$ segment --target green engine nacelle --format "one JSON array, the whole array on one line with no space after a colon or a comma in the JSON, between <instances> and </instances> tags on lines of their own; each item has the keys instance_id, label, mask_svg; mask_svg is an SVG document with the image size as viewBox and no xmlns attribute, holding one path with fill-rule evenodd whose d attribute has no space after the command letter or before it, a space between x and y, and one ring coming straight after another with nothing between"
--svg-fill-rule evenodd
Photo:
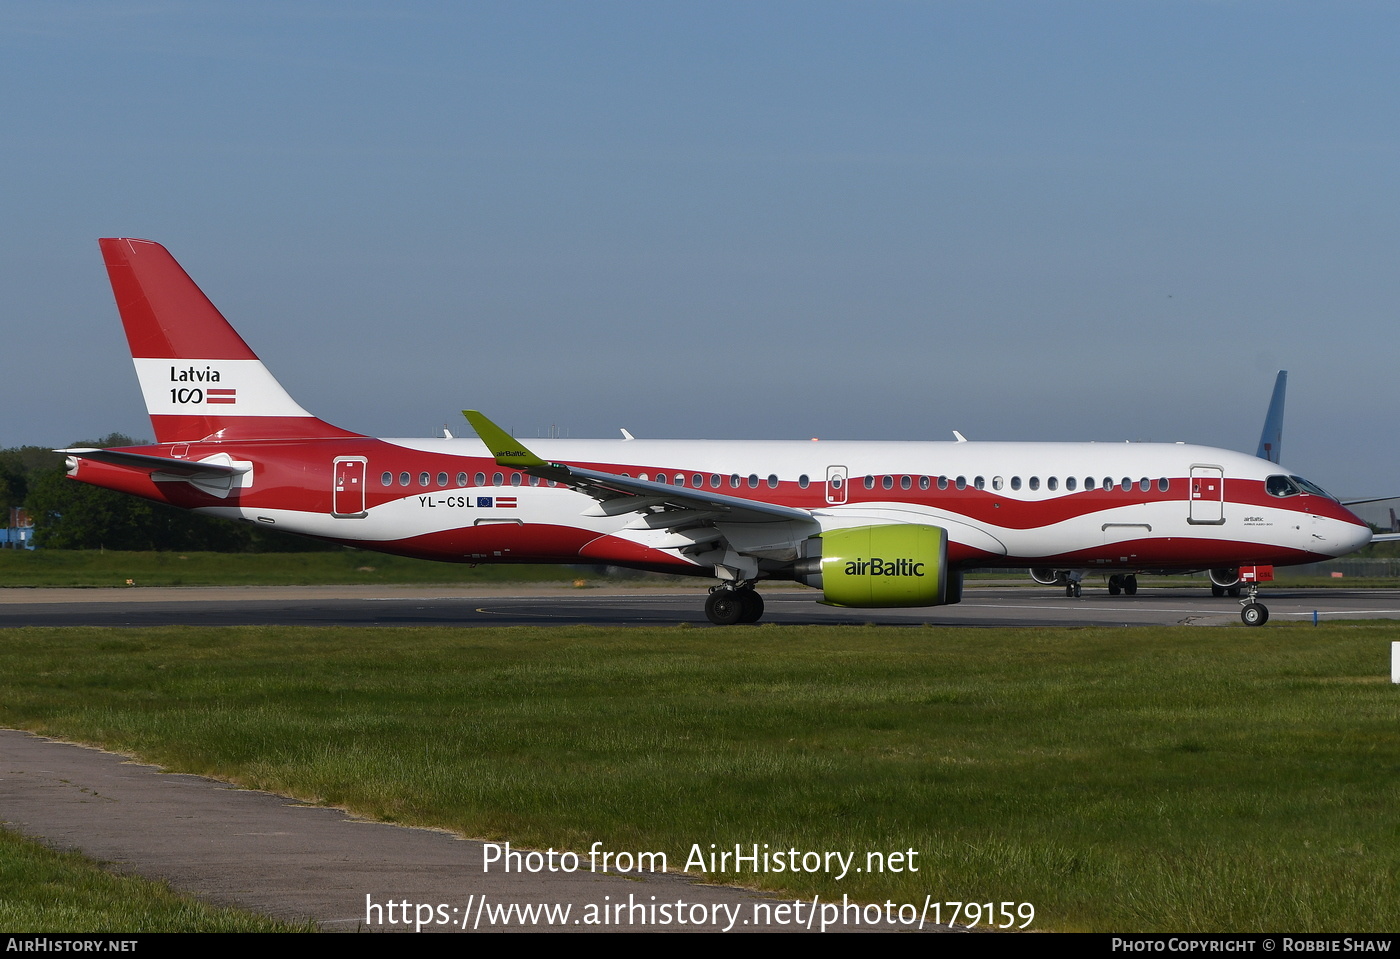
<instances>
[{"instance_id":1,"label":"green engine nacelle","mask_svg":"<svg viewBox=\"0 0 1400 959\"><path fill-rule=\"evenodd\" d=\"M947 559L947 531L939 527L913 524L899 524L861 527L828 531L813 538L820 541L820 581L806 576L805 581L824 590L823 603L836 606L869 608L930 606L957 603L961 598L961 573L949 570Z\"/></svg>"}]
</instances>

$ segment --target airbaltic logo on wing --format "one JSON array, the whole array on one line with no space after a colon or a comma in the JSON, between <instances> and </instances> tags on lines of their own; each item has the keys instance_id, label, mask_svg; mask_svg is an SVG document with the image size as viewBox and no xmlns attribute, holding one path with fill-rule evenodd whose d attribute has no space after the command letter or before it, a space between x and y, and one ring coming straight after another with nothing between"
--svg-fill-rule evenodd
<instances>
[{"instance_id":1,"label":"airbaltic logo on wing","mask_svg":"<svg viewBox=\"0 0 1400 959\"><path fill-rule=\"evenodd\" d=\"M908 576L921 577L925 575L923 571L925 563L903 558L888 560L874 556L871 560L858 559L848 561L845 568L845 574L849 576L865 576L878 577Z\"/></svg>"},{"instance_id":2,"label":"airbaltic logo on wing","mask_svg":"<svg viewBox=\"0 0 1400 959\"><path fill-rule=\"evenodd\" d=\"M232 405L237 403L236 389L229 388L197 387L177 387L170 390L172 404L181 405L195 405L203 403L221 405ZM219 383L221 378L219 371L209 366L199 370L192 366L183 369L170 366L170 382L181 383Z\"/></svg>"}]
</instances>

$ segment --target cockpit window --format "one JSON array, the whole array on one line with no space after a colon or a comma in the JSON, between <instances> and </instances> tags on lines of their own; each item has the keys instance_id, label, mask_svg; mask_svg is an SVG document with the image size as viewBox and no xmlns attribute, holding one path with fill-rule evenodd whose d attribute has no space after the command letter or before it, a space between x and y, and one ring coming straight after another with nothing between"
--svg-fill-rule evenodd
<instances>
[{"instance_id":1,"label":"cockpit window","mask_svg":"<svg viewBox=\"0 0 1400 959\"><path fill-rule=\"evenodd\" d=\"M1316 484L1296 475L1291 475L1289 478L1306 492L1312 494L1335 500L1336 498Z\"/></svg>"},{"instance_id":2,"label":"cockpit window","mask_svg":"<svg viewBox=\"0 0 1400 959\"><path fill-rule=\"evenodd\" d=\"M1333 496L1317 485L1297 475L1284 476L1280 475L1273 475L1266 478L1266 489L1269 494L1278 497L1287 497L1305 493L1335 500Z\"/></svg>"}]
</instances>

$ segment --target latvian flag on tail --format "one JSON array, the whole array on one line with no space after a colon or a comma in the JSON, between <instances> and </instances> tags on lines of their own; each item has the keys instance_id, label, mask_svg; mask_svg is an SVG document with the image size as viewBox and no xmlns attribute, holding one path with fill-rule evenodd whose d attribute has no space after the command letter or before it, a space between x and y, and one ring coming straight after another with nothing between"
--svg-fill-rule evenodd
<instances>
[{"instance_id":1,"label":"latvian flag on tail","mask_svg":"<svg viewBox=\"0 0 1400 959\"><path fill-rule=\"evenodd\" d=\"M212 388L206 390L207 403L212 404L227 404L231 405L236 403L236 389L224 389Z\"/></svg>"}]
</instances>

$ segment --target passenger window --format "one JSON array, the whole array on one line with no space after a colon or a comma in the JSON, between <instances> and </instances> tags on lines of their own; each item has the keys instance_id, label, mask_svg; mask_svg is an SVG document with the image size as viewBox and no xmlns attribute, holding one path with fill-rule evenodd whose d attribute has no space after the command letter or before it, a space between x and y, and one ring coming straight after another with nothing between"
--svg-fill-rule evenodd
<instances>
[{"instance_id":1,"label":"passenger window","mask_svg":"<svg viewBox=\"0 0 1400 959\"><path fill-rule=\"evenodd\" d=\"M481 472L477 472L474 476L474 486L486 486L486 478L485 474Z\"/></svg>"},{"instance_id":2,"label":"passenger window","mask_svg":"<svg viewBox=\"0 0 1400 959\"><path fill-rule=\"evenodd\" d=\"M778 477L774 474L770 474L767 478L767 484L770 489L776 489L779 484Z\"/></svg>"},{"instance_id":3,"label":"passenger window","mask_svg":"<svg viewBox=\"0 0 1400 959\"><path fill-rule=\"evenodd\" d=\"M806 474L802 474L799 476L798 483L799 487L804 490L808 488L810 484L810 477Z\"/></svg>"},{"instance_id":4,"label":"passenger window","mask_svg":"<svg viewBox=\"0 0 1400 959\"><path fill-rule=\"evenodd\" d=\"M1040 482L1039 478L1034 476L1029 479L1029 483L1028 485L1030 490L1034 491L1038 490L1040 486Z\"/></svg>"},{"instance_id":5,"label":"passenger window","mask_svg":"<svg viewBox=\"0 0 1400 959\"><path fill-rule=\"evenodd\" d=\"M912 488L912 481L910 476L906 475L901 477L900 482L901 489L908 490Z\"/></svg>"},{"instance_id":6,"label":"passenger window","mask_svg":"<svg viewBox=\"0 0 1400 959\"><path fill-rule=\"evenodd\" d=\"M439 472L437 475L437 485L440 487L447 487L449 479L447 472Z\"/></svg>"},{"instance_id":7,"label":"passenger window","mask_svg":"<svg viewBox=\"0 0 1400 959\"><path fill-rule=\"evenodd\" d=\"M494 486L502 486L504 478L501 472L494 473L492 478Z\"/></svg>"},{"instance_id":8,"label":"passenger window","mask_svg":"<svg viewBox=\"0 0 1400 959\"><path fill-rule=\"evenodd\" d=\"M407 472L401 472L399 475L399 485L403 487L409 486L411 482L411 475Z\"/></svg>"},{"instance_id":9,"label":"passenger window","mask_svg":"<svg viewBox=\"0 0 1400 959\"><path fill-rule=\"evenodd\" d=\"M710 487L713 489L720 489L722 481L720 474L711 474L710 479Z\"/></svg>"},{"instance_id":10,"label":"passenger window","mask_svg":"<svg viewBox=\"0 0 1400 959\"><path fill-rule=\"evenodd\" d=\"M995 476L992 480L992 489L999 491L1003 488L1004 482L1002 476Z\"/></svg>"},{"instance_id":11,"label":"passenger window","mask_svg":"<svg viewBox=\"0 0 1400 959\"><path fill-rule=\"evenodd\" d=\"M419 473L419 485L422 487L426 487L430 485L430 474L426 472Z\"/></svg>"},{"instance_id":12,"label":"passenger window","mask_svg":"<svg viewBox=\"0 0 1400 959\"><path fill-rule=\"evenodd\" d=\"M926 475L919 476L919 488L922 490L928 490L930 486L930 478Z\"/></svg>"},{"instance_id":13,"label":"passenger window","mask_svg":"<svg viewBox=\"0 0 1400 959\"><path fill-rule=\"evenodd\" d=\"M1158 479L1157 484L1158 490L1162 492L1168 491L1170 485L1168 478L1163 477Z\"/></svg>"},{"instance_id":14,"label":"passenger window","mask_svg":"<svg viewBox=\"0 0 1400 959\"><path fill-rule=\"evenodd\" d=\"M941 490L947 490L949 483L948 478L944 475L939 475L937 482L938 488Z\"/></svg>"},{"instance_id":15,"label":"passenger window","mask_svg":"<svg viewBox=\"0 0 1400 959\"><path fill-rule=\"evenodd\" d=\"M881 484L884 489L889 490L893 488L893 477L889 475L882 476Z\"/></svg>"},{"instance_id":16,"label":"passenger window","mask_svg":"<svg viewBox=\"0 0 1400 959\"><path fill-rule=\"evenodd\" d=\"M736 489L741 487L742 483L742 478L737 474L731 474L730 479L730 487Z\"/></svg>"},{"instance_id":17,"label":"passenger window","mask_svg":"<svg viewBox=\"0 0 1400 959\"><path fill-rule=\"evenodd\" d=\"M981 490L985 489L985 482L983 476L977 476L974 480L973 484L976 489Z\"/></svg>"},{"instance_id":18,"label":"passenger window","mask_svg":"<svg viewBox=\"0 0 1400 959\"><path fill-rule=\"evenodd\" d=\"M1130 477L1122 477L1121 486L1122 491L1130 491L1132 487L1132 482Z\"/></svg>"},{"instance_id":19,"label":"passenger window","mask_svg":"<svg viewBox=\"0 0 1400 959\"><path fill-rule=\"evenodd\" d=\"M747 484L750 489L756 489L759 485L759 477L755 474L750 474L747 479Z\"/></svg>"},{"instance_id":20,"label":"passenger window","mask_svg":"<svg viewBox=\"0 0 1400 959\"><path fill-rule=\"evenodd\" d=\"M667 483L667 477L662 473L658 473L655 478L656 483L665 484ZM641 479L646 479L646 475L642 475Z\"/></svg>"},{"instance_id":21,"label":"passenger window","mask_svg":"<svg viewBox=\"0 0 1400 959\"><path fill-rule=\"evenodd\" d=\"M704 485L704 475L696 473L692 477L692 486L697 489L702 489Z\"/></svg>"},{"instance_id":22,"label":"passenger window","mask_svg":"<svg viewBox=\"0 0 1400 959\"><path fill-rule=\"evenodd\" d=\"M864 478L864 487L868 490L874 489L875 481L873 475L866 475Z\"/></svg>"},{"instance_id":23,"label":"passenger window","mask_svg":"<svg viewBox=\"0 0 1400 959\"><path fill-rule=\"evenodd\" d=\"M381 479L382 485L388 487L393 485L393 476L392 472L387 471L382 474Z\"/></svg>"},{"instance_id":24,"label":"passenger window","mask_svg":"<svg viewBox=\"0 0 1400 959\"><path fill-rule=\"evenodd\" d=\"M1054 491L1058 489L1058 478L1053 476L1049 478L1048 477L1046 485L1048 491Z\"/></svg>"},{"instance_id":25,"label":"passenger window","mask_svg":"<svg viewBox=\"0 0 1400 959\"><path fill-rule=\"evenodd\" d=\"M1093 477L1086 477L1084 487L1086 491L1091 491L1095 489L1095 481Z\"/></svg>"},{"instance_id":26,"label":"passenger window","mask_svg":"<svg viewBox=\"0 0 1400 959\"><path fill-rule=\"evenodd\" d=\"M964 476L959 475L955 481L956 488L959 490L964 490L967 486L967 482Z\"/></svg>"},{"instance_id":27,"label":"passenger window","mask_svg":"<svg viewBox=\"0 0 1400 959\"><path fill-rule=\"evenodd\" d=\"M1020 491L1022 484L1022 479L1018 476L1013 476L1011 480L1011 489L1014 491Z\"/></svg>"},{"instance_id":28,"label":"passenger window","mask_svg":"<svg viewBox=\"0 0 1400 959\"><path fill-rule=\"evenodd\" d=\"M1144 492L1150 491L1151 487L1151 483L1150 478L1144 477L1139 480L1139 489Z\"/></svg>"},{"instance_id":29,"label":"passenger window","mask_svg":"<svg viewBox=\"0 0 1400 959\"><path fill-rule=\"evenodd\" d=\"M518 473L512 473L510 480L511 486L520 486L522 482L522 474Z\"/></svg>"},{"instance_id":30,"label":"passenger window","mask_svg":"<svg viewBox=\"0 0 1400 959\"><path fill-rule=\"evenodd\" d=\"M468 484L468 475L464 472L460 472L456 474L456 483L457 487L462 488L466 487Z\"/></svg>"},{"instance_id":31,"label":"passenger window","mask_svg":"<svg viewBox=\"0 0 1400 959\"><path fill-rule=\"evenodd\" d=\"M1075 491L1077 487L1077 479L1074 477L1066 477L1065 486L1067 491Z\"/></svg>"}]
</instances>

